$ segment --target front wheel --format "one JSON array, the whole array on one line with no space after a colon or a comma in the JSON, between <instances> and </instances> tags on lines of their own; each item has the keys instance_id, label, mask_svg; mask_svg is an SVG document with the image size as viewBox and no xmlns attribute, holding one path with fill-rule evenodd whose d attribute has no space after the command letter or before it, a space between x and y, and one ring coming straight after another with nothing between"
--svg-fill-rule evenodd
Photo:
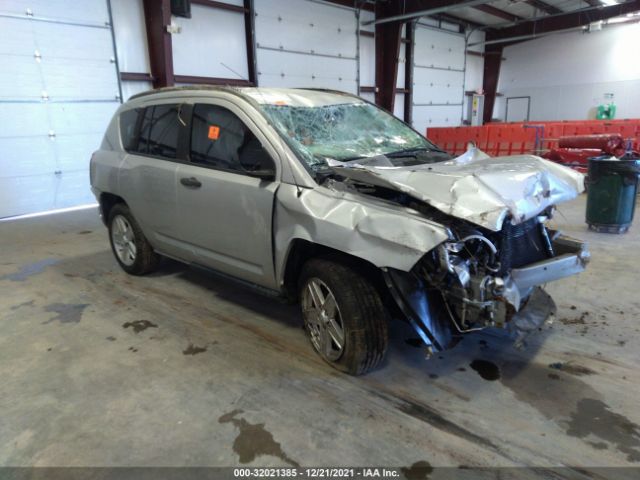
<instances>
[{"instance_id":1,"label":"front wheel","mask_svg":"<svg viewBox=\"0 0 640 480\"><path fill-rule=\"evenodd\" d=\"M313 259L306 263L303 268L300 281L300 300L306 330L312 345L319 355L332 366L344 372L354 375L364 374L377 366L384 358L388 341L388 315L378 293L371 283L351 268L329 260Z\"/></svg>"},{"instance_id":2,"label":"front wheel","mask_svg":"<svg viewBox=\"0 0 640 480\"><path fill-rule=\"evenodd\" d=\"M122 269L128 273L134 275L143 275L151 272L155 270L159 261L159 257L154 251L142 232L140 227L127 206L123 204L117 204L111 210L109 216L108 225L110 241L113 253Z\"/></svg>"}]
</instances>

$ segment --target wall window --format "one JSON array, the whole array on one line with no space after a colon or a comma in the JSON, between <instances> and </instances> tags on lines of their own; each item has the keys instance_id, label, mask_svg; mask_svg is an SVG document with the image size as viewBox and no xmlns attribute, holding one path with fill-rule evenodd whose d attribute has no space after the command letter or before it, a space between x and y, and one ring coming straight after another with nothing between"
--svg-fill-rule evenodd
<instances>
[{"instance_id":1,"label":"wall window","mask_svg":"<svg viewBox=\"0 0 640 480\"><path fill-rule=\"evenodd\" d=\"M273 162L265 151L257 138L235 114L226 108L214 105L204 104L196 104L193 111L190 156L192 162L221 169L242 172L269 168L273 168Z\"/></svg>"}]
</instances>

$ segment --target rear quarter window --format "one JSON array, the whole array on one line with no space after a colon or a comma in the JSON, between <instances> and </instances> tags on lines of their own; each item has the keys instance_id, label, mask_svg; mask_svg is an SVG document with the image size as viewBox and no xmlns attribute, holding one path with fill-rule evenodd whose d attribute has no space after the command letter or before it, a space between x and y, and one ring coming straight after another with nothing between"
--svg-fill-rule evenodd
<instances>
[{"instance_id":1,"label":"rear quarter window","mask_svg":"<svg viewBox=\"0 0 640 480\"><path fill-rule=\"evenodd\" d=\"M120 125L120 131L123 148L127 151L135 150L137 145L137 128L139 116L143 113L144 109L132 109L121 113L119 121Z\"/></svg>"}]
</instances>

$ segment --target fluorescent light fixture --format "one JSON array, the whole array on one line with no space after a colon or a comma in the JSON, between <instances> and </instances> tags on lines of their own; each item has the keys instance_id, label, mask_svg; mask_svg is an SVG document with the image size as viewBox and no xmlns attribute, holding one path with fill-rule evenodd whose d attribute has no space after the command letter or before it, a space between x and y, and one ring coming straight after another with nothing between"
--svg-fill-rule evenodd
<instances>
[{"instance_id":1,"label":"fluorescent light fixture","mask_svg":"<svg viewBox=\"0 0 640 480\"><path fill-rule=\"evenodd\" d=\"M0 222L7 222L17 220L21 220L30 218L34 218L44 216L75 211L88 209L97 207L99 205L96 203L91 203L72 207L50 210L46 211L33 213L14 216L2 218L0 218Z\"/></svg>"},{"instance_id":2,"label":"fluorescent light fixture","mask_svg":"<svg viewBox=\"0 0 640 480\"><path fill-rule=\"evenodd\" d=\"M616 0L599 0L606 6L610 6L617 5L618 3L618 1Z\"/></svg>"}]
</instances>

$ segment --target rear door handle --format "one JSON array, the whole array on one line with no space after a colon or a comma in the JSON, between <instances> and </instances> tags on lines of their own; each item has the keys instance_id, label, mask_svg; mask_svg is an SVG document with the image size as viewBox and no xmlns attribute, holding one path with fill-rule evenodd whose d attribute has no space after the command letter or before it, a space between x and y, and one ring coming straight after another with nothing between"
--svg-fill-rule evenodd
<instances>
[{"instance_id":1,"label":"rear door handle","mask_svg":"<svg viewBox=\"0 0 640 480\"><path fill-rule=\"evenodd\" d=\"M199 188L203 185L202 184L197 178L193 177L185 177L180 179L180 183L185 186L191 188Z\"/></svg>"}]
</instances>

